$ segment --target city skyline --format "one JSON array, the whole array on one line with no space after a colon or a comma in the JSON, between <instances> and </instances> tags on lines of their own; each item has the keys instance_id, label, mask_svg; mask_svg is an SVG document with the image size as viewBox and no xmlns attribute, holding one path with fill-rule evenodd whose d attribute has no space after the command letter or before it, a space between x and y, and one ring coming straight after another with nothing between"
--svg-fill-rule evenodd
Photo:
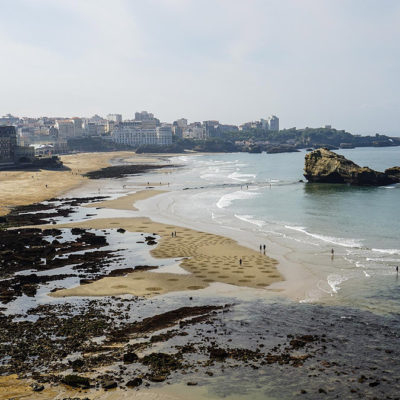
<instances>
[{"instance_id":1,"label":"city skyline","mask_svg":"<svg viewBox=\"0 0 400 400\"><path fill-rule=\"evenodd\" d=\"M219 120L227 124L238 124L272 114L278 115L282 120L282 128L330 125L357 134L384 134L400 136L398 121L400 101L397 97L399 82L397 77L400 61L398 44L400 37L400 3L391 0L341 1L251 1L247 2L231 1L150 0L146 2L118 1L12 0L0 4L0 47L5 61L0 67L0 82L2 89L0 113L37 117L41 116L86 115L117 113L133 117L134 110L150 110L163 121L172 121L184 117L192 121Z\"/></svg>"}]
</instances>

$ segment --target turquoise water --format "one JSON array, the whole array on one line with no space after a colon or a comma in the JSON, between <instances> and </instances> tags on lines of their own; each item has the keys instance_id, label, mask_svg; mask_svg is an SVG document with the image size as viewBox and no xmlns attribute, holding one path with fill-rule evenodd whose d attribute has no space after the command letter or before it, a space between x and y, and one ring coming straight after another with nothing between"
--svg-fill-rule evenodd
<instances>
[{"instance_id":1,"label":"turquoise water","mask_svg":"<svg viewBox=\"0 0 400 400\"><path fill-rule=\"evenodd\" d=\"M240 153L175 157L172 162L185 164L183 169L171 175L171 189L176 189L174 201L164 211L187 220L208 222L231 229L236 229L256 235L257 239L265 237L293 249L291 259L307 267L318 278L315 288L304 293L302 301L321 301L352 305L381 313L400 312L399 298L400 290L395 268L400 262L400 185L381 187L353 187L345 185L315 184L302 183L305 152L267 155ZM363 148L337 151L358 164L380 170L400 164L400 147L387 148ZM331 259L331 249L336 253Z\"/></svg>"}]
</instances>

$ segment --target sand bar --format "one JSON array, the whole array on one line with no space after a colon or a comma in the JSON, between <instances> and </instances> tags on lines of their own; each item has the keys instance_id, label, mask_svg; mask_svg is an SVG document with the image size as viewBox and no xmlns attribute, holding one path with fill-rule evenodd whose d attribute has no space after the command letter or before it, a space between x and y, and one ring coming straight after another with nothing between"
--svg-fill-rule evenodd
<instances>
[{"instance_id":1,"label":"sand bar","mask_svg":"<svg viewBox=\"0 0 400 400\"><path fill-rule=\"evenodd\" d=\"M58 290L50 295L57 297L70 296L102 296L107 295L130 294L142 296L152 296L173 291L193 290L205 288L212 282L219 282L239 286L256 288L260 289L279 281L283 279L276 267L277 261L261 253L240 245L234 240L218 235L193 230L186 228L154 222L148 218L134 218L95 219L78 223L56 225L58 228L67 227L77 227L98 229L121 228L131 232L141 232L149 234L156 234L161 237L158 244L152 248L151 255L156 258L172 258L179 259L180 266L192 274L188 275L166 273L142 272L133 273L123 277L104 278L93 283L79 286L75 288ZM176 237L172 237L172 232L176 232Z\"/></svg>"},{"instance_id":2,"label":"sand bar","mask_svg":"<svg viewBox=\"0 0 400 400\"><path fill-rule=\"evenodd\" d=\"M112 200L108 200L96 203L92 203L85 206L86 207L99 208L97 207L103 208L107 208L121 210L132 210L137 211L137 208L133 204L137 201L141 200L145 200L154 196L166 192L161 190L142 190L135 193L120 197L116 199Z\"/></svg>"}]
</instances>

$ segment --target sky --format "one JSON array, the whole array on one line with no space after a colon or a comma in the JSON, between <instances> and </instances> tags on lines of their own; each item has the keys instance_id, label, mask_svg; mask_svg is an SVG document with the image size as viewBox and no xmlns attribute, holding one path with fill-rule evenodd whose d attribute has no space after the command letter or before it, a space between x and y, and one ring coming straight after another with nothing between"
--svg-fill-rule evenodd
<instances>
[{"instance_id":1,"label":"sky","mask_svg":"<svg viewBox=\"0 0 400 400\"><path fill-rule=\"evenodd\" d=\"M0 0L0 116L9 113L19 116L87 116L120 113L127 119L134 116L135 111L147 110L163 121L169 122L185 116L190 122L215 119L223 123L239 124L276 114L280 119L281 128L331 125L357 134L386 134L400 136L400 1L394 0Z\"/></svg>"}]
</instances>

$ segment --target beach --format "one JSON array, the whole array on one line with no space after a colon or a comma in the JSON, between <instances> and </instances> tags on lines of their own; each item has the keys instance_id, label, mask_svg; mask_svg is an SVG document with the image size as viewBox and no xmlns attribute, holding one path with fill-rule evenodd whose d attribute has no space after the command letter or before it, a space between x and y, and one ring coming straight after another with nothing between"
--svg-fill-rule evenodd
<instances>
[{"instance_id":1,"label":"beach","mask_svg":"<svg viewBox=\"0 0 400 400\"><path fill-rule=\"evenodd\" d=\"M98 167L128 163L177 164L178 168L168 168L115 178L92 180L69 181L52 196L61 196L64 200L45 203L44 224L24 226L26 210L14 214L18 235L3 235L14 272L6 276L10 283L1 287L0 338L7 357L0 367L0 398L75 398L103 399L126 398L172 400L187 398L187 392L192 398L268 399L279 394L283 398L295 398L306 391L314 399L324 392L345 397L350 393L365 395L397 392L392 370L388 368L386 381L378 373L398 355L395 319L341 306L339 297L324 282L326 268L343 268L343 251L337 249L334 260L328 250L307 242L278 235L276 231L262 231L267 223L238 209L229 215L230 206L236 201L250 201L260 198L261 190L273 197L280 189L254 180L249 172L237 172L244 161L227 162L222 156L183 156L172 156L171 161L155 156L137 157L131 153L99 154ZM62 382L67 373L90 379L90 388L74 389ZM39 395L32 392L31 383L43 384L44 390ZM39 216L43 213L38 204L27 212ZM41 190L38 186L30 196L40 202ZM312 302L307 296L316 287L319 291ZM297 191L303 188L297 183L287 187ZM339 374L346 377L339 387L337 381ZM201 174L206 183L195 179L195 173ZM85 164L85 154L75 165ZM382 335L375 335L377 325ZM227 174L233 183L226 184ZM284 206L285 198L278 200Z\"/></svg>"}]
</instances>

